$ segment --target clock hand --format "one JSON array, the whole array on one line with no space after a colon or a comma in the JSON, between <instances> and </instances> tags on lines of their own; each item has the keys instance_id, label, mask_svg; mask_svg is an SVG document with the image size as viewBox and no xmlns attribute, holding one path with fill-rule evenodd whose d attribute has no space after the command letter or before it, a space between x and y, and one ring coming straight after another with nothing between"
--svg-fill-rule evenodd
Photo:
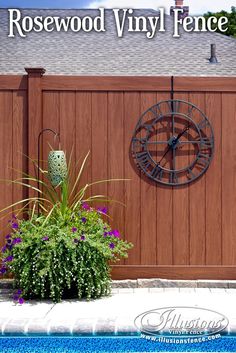
<instances>
[{"instance_id":1,"label":"clock hand","mask_svg":"<svg viewBox=\"0 0 236 353\"><path fill-rule=\"evenodd\" d=\"M175 141L177 142L184 134L185 132L189 130L189 127L186 127L182 132L177 135L179 136L177 136Z\"/></svg>"},{"instance_id":2,"label":"clock hand","mask_svg":"<svg viewBox=\"0 0 236 353\"><path fill-rule=\"evenodd\" d=\"M160 165L160 164L165 157L168 153L171 150L169 149L174 149L173 146L175 146L179 139L183 136L185 132L189 130L189 127L186 127L182 132L178 134L178 135L174 140L171 145L170 144L168 148L160 160L157 164Z\"/></svg>"},{"instance_id":3,"label":"clock hand","mask_svg":"<svg viewBox=\"0 0 236 353\"><path fill-rule=\"evenodd\" d=\"M162 157L159 162L156 163L159 165L160 165L160 164L165 157L172 147L171 145L170 145Z\"/></svg>"}]
</instances>

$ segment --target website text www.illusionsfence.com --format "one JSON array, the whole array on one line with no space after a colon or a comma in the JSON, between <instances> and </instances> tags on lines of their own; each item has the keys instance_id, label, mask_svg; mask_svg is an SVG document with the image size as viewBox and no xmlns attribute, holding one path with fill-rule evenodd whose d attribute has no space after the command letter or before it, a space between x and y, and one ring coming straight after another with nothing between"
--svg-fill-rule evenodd
<instances>
[{"instance_id":1,"label":"website text www.illusionsfence.com","mask_svg":"<svg viewBox=\"0 0 236 353\"><path fill-rule=\"evenodd\" d=\"M191 338L190 337L186 338L168 337L170 338L163 336L159 337L155 336L150 336L143 334L141 334L141 338L152 341L160 343L173 344L192 344L201 343L205 342L210 341L221 338L221 335L219 334L208 336L206 336Z\"/></svg>"}]
</instances>

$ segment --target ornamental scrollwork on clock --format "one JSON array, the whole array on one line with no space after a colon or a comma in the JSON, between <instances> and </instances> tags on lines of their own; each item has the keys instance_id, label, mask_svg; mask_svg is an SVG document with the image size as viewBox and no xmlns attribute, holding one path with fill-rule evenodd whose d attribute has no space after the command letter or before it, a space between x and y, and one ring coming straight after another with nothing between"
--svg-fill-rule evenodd
<instances>
[{"instance_id":1,"label":"ornamental scrollwork on clock","mask_svg":"<svg viewBox=\"0 0 236 353\"><path fill-rule=\"evenodd\" d=\"M132 138L131 147L132 154L136 164L147 177L161 184L172 186L184 185L194 181L204 174L208 168L213 157L214 147L214 138L213 129L209 120L203 112L196 106L191 103L181 100L169 100L162 101L151 107L141 116L136 127Z\"/></svg>"}]
</instances>

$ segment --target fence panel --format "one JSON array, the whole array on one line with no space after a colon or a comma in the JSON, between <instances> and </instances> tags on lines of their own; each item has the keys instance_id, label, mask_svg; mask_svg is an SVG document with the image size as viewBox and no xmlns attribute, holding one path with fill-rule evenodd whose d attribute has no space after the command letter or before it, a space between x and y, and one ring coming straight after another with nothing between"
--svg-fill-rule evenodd
<instances>
[{"instance_id":1,"label":"fence panel","mask_svg":"<svg viewBox=\"0 0 236 353\"><path fill-rule=\"evenodd\" d=\"M236 246L234 240L234 231L236 224L236 180L235 176L236 164L235 146L236 132L236 78L174 78L175 98L183 99L197 105L207 115L213 126L215 137L215 155L208 171L197 181L187 186L179 187L163 187L147 179L134 165L130 152L130 144L134 128L142 112L157 102L170 98L171 81L169 77L128 78L124 77L70 77L42 76L42 72L29 71L28 85L24 77L0 77L0 113L1 117L0 144L1 178L13 178L12 166L28 170L24 159L16 154L17 150L29 151L31 157L36 158L37 148L36 141L40 128L51 128L60 133L62 147L69 153L74 146L74 162L84 156L90 151L88 166L82 178L82 184L93 180L115 178L126 178L132 180L113 183L106 183L93 188L92 193L107 194L112 198L125 203L126 207L114 204L108 206L114 228L119 228L122 235L134 244L134 249L130 251L129 258L113 267L113 278L161 277L172 278L223 278L234 279L236 266ZM1 207L20 196L23 192L10 186L6 187L1 184ZM46 142L54 143L53 138L48 135L44 137L43 157L46 158L49 148ZM186 164L191 158L191 150L186 150L179 159L179 163ZM2 232L0 238L3 243L4 224L1 223Z\"/></svg>"}]
</instances>

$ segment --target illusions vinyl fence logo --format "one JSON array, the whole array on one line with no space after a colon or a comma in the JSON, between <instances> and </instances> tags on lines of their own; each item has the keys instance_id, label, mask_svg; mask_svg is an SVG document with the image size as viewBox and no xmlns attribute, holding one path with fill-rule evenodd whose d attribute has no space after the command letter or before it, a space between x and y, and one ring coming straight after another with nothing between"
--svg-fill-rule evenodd
<instances>
[{"instance_id":1,"label":"illusions vinyl fence logo","mask_svg":"<svg viewBox=\"0 0 236 353\"><path fill-rule=\"evenodd\" d=\"M215 311L203 308L193 307L184 307L167 307L155 309L145 312L137 316L134 323L141 333L154 336L183 337L200 337L204 336L215 335L225 330L229 323L228 318L224 315Z\"/></svg>"}]
</instances>

